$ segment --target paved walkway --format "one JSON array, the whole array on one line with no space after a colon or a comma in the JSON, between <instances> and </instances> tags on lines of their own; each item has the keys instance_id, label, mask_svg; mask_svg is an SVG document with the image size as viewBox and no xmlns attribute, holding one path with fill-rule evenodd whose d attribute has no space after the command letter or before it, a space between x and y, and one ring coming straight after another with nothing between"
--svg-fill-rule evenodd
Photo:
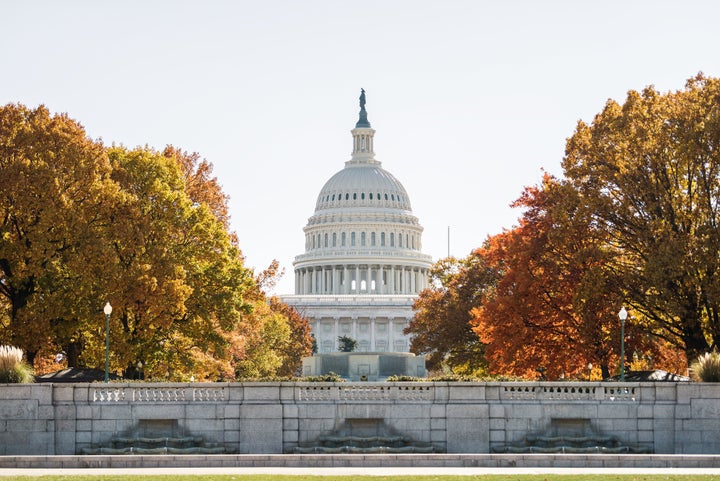
<instances>
[{"instance_id":1,"label":"paved walkway","mask_svg":"<svg viewBox=\"0 0 720 481\"><path fill-rule=\"evenodd\" d=\"M402 467L338 468L281 468L247 467L240 468L228 467L226 468L142 468L102 469L89 468L81 469L0 469L0 478L10 476L35 476L58 475L74 476L87 475L166 475L170 474L185 475L227 474L232 475L266 474L289 475L343 476L360 476L439 475L458 475L467 476L490 475L549 474L614 474L643 475L720 475L720 468L548 468L462 468Z\"/></svg>"}]
</instances>

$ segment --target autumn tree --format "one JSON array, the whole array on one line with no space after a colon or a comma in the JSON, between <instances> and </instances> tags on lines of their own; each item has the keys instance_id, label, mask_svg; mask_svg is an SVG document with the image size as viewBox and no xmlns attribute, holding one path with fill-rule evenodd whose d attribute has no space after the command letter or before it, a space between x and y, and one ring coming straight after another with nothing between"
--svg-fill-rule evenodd
<instances>
[{"instance_id":1,"label":"autumn tree","mask_svg":"<svg viewBox=\"0 0 720 481\"><path fill-rule=\"evenodd\" d=\"M143 362L148 375L177 377L192 372L203 378L216 378L220 376L220 363L230 355L224 349L229 345L226 335L236 329L242 315L250 310L242 295L254 286L251 272L243 266L242 259L223 223L206 201L191 198L187 190L185 173L175 157L169 157L147 148L128 150L122 147L109 148L113 179L120 188L122 200L116 205L110 235L113 256L106 261L105 281L108 298L114 306L112 329L113 347L113 364L130 372L138 361ZM85 362L90 363L102 346L98 344L98 336L88 336Z\"/></svg>"},{"instance_id":2,"label":"autumn tree","mask_svg":"<svg viewBox=\"0 0 720 481\"><path fill-rule=\"evenodd\" d=\"M606 231L616 253L612 264L634 321L642 325L645 332L663 339L687 352L690 359L717 346L720 339L720 230L719 224L720 194L720 80L699 75L688 81L684 90L662 94L650 86L641 92L630 91L622 105L610 100L590 125L580 121L568 142L563 166L566 179L582 197L582 202L592 210L597 228Z\"/></svg>"},{"instance_id":3,"label":"autumn tree","mask_svg":"<svg viewBox=\"0 0 720 481\"><path fill-rule=\"evenodd\" d=\"M284 345L280 351L283 361L281 367L276 371L278 376L286 377L301 374L302 362L302 358L311 356L313 352L313 339L309 322L293 307L280 301L277 297L273 296L269 300L269 304L272 311L280 314L285 318L290 330L290 336L288 342Z\"/></svg>"},{"instance_id":4,"label":"autumn tree","mask_svg":"<svg viewBox=\"0 0 720 481\"><path fill-rule=\"evenodd\" d=\"M611 364L618 360L617 348L620 344L616 313L619 308L615 278L606 266L612 255L607 249L607 234L593 225L592 216L582 205L574 190L546 174L541 186L527 189L513 206L524 210L518 226L490 238L484 251L486 262L499 272L499 279L491 294L472 311L474 330L486 347L486 356L493 372L533 378L538 376L541 367L549 378L586 374L588 363L600 366L604 377L609 377ZM628 323L628 333L633 334L632 323ZM637 343L641 336L628 336ZM628 352L634 347L629 343Z\"/></svg>"},{"instance_id":5,"label":"autumn tree","mask_svg":"<svg viewBox=\"0 0 720 481\"><path fill-rule=\"evenodd\" d=\"M253 306L252 312L243 317L240 328L236 331L235 344L235 377L242 378L278 377L295 375L301 366L302 357L310 355L312 347L309 323L293 308L272 297L268 298L265 291L274 285L281 272L277 261L273 261L269 267L255 276L255 287L248 291L247 299Z\"/></svg>"},{"instance_id":6,"label":"autumn tree","mask_svg":"<svg viewBox=\"0 0 720 481\"><path fill-rule=\"evenodd\" d=\"M100 241L110 218L110 210L117 198L117 187L109 180L110 166L102 144L89 139L80 124L64 115L52 115L43 105L33 110L21 105L10 105L0 108L0 303L4 314L2 334L3 341L22 348L31 362L40 349L60 343L72 343L80 321L98 315L101 305L93 275L98 272L107 253L107 243Z\"/></svg>"},{"instance_id":7,"label":"autumn tree","mask_svg":"<svg viewBox=\"0 0 720 481\"><path fill-rule=\"evenodd\" d=\"M430 287L423 290L414 304L415 315L404 333L412 335L410 352L427 356L427 366L429 370L441 370L444 366L460 374L471 374L483 372L485 367L484 347L470 325L471 310L479 305L496 280L496 272L486 265L480 248L464 259L446 258L433 265L430 272Z\"/></svg>"}]
</instances>

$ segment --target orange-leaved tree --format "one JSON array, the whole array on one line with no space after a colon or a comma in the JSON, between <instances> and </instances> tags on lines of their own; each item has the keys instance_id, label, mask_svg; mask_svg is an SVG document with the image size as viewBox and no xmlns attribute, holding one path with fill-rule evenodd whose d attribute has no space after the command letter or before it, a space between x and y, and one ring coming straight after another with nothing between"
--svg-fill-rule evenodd
<instances>
[{"instance_id":1,"label":"orange-leaved tree","mask_svg":"<svg viewBox=\"0 0 720 481\"><path fill-rule=\"evenodd\" d=\"M488 264L501 273L492 293L473 312L474 331L486 345L486 355L492 372L537 378L543 370L549 377L576 376L586 372L589 363L600 365L606 377L616 352L615 346L620 344L616 313L619 305L613 284L613 277L606 267L609 254L605 248L605 233L594 229L591 216L582 207L573 191L547 174L541 187L527 188L514 206L525 209L518 226L491 238L484 252Z\"/></svg>"}]
</instances>

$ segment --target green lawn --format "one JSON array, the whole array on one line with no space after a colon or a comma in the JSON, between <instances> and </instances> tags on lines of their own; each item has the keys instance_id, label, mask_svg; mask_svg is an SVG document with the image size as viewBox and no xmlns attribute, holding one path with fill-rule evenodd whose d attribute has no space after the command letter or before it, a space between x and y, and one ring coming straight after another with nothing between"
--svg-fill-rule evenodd
<instances>
[{"instance_id":1,"label":"green lawn","mask_svg":"<svg viewBox=\"0 0 720 481\"><path fill-rule=\"evenodd\" d=\"M659 475L655 474L639 475L617 475L613 474L605 475L562 475L552 474L522 475L505 474L501 475L478 475L460 476L456 475L440 476L333 476L285 475L146 475L94 475L84 476L28 476L6 477L0 476L0 481L96 481L138 481L142 480L157 481L339 481L357 480L366 481L470 481L476 480L489 481L692 481L720 481L720 475Z\"/></svg>"}]
</instances>

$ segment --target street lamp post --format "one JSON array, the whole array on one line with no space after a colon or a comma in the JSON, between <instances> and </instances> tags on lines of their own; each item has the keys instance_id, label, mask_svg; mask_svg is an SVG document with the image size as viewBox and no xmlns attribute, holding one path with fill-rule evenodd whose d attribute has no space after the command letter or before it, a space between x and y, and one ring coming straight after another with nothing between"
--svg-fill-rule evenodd
<instances>
[{"instance_id":1,"label":"street lamp post","mask_svg":"<svg viewBox=\"0 0 720 481\"><path fill-rule=\"evenodd\" d=\"M105 314L106 321L105 358L105 363L104 382L107 383L109 382L109 321L112 310L111 303L107 302L103 310Z\"/></svg>"},{"instance_id":2,"label":"street lamp post","mask_svg":"<svg viewBox=\"0 0 720 481\"><path fill-rule=\"evenodd\" d=\"M621 354L620 358L621 374L621 382L625 382L625 364L624 341L624 330L625 322L628 317L628 313L624 306L619 310L618 316L621 322Z\"/></svg>"}]
</instances>

